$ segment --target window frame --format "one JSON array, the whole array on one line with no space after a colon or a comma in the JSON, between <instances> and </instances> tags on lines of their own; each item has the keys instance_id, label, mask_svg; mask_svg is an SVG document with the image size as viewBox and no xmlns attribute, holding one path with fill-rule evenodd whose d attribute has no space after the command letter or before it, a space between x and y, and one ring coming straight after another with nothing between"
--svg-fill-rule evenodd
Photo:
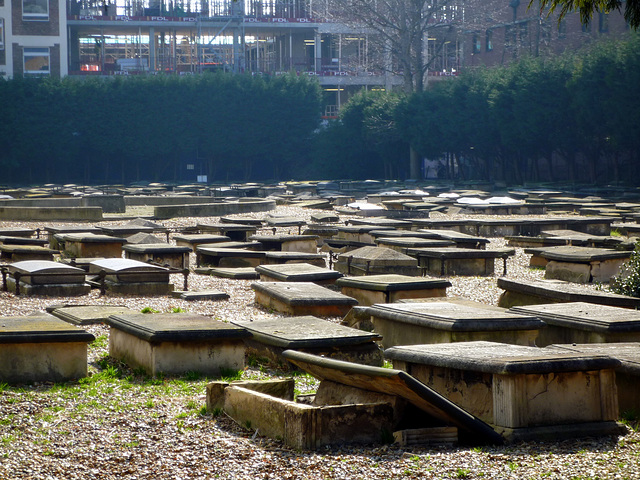
<instances>
[{"instance_id":1,"label":"window frame","mask_svg":"<svg viewBox=\"0 0 640 480\"><path fill-rule=\"evenodd\" d=\"M4 18L0 18L0 51L2 51L5 49L4 30Z\"/></svg>"},{"instance_id":2,"label":"window frame","mask_svg":"<svg viewBox=\"0 0 640 480\"><path fill-rule=\"evenodd\" d=\"M22 0L22 17L23 21L48 21L50 15L49 0ZM46 13L33 13L25 11L25 2L35 4L39 4L40 2L44 2L46 9Z\"/></svg>"},{"instance_id":3,"label":"window frame","mask_svg":"<svg viewBox=\"0 0 640 480\"><path fill-rule=\"evenodd\" d=\"M46 76L51 74L51 52L49 47L23 47L23 75L27 76ZM47 61L47 70L27 70L27 58L32 57L45 57L46 55Z\"/></svg>"}]
</instances>

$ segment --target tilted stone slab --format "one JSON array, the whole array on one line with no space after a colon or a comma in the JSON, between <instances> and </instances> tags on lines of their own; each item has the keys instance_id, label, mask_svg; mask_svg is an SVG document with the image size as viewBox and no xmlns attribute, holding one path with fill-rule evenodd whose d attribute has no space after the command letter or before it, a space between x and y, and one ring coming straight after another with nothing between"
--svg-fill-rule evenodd
<instances>
[{"instance_id":1,"label":"tilted stone slab","mask_svg":"<svg viewBox=\"0 0 640 480\"><path fill-rule=\"evenodd\" d=\"M583 302L627 308L640 308L640 298L616 294L603 290L587 290L579 285L574 283L561 280L529 280L523 281L515 279L500 277L497 281L498 287L504 290L499 300L499 306L505 308L516 306L569 302Z\"/></svg>"},{"instance_id":2,"label":"tilted stone slab","mask_svg":"<svg viewBox=\"0 0 640 480\"><path fill-rule=\"evenodd\" d=\"M360 305L372 305L378 303L392 303L402 299L428 297L446 297L446 289L452 285L449 281L435 278L417 277L393 274L373 275L340 278L336 283L341 289L342 293L357 299Z\"/></svg>"},{"instance_id":3,"label":"tilted stone slab","mask_svg":"<svg viewBox=\"0 0 640 480\"><path fill-rule=\"evenodd\" d=\"M127 244L122 247L125 253L125 257L143 262L151 262L172 268L179 269L189 269L189 254L193 250L189 247L166 244Z\"/></svg>"},{"instance_id":4,"label":"tilted stone slab","mask_svg":"<svg viewBox=\"0 0 640 480\"><path fill-rule=\"evenodd\" d=\"M614 370L620 362L608 356L554 351L534 347L475 341L449 344L400 346L387 349L384 356L393 360L394 367L404 370L467 411L493 426L509 440L556 440L563 437L619 434L625 430L617 424L618 410Z\"/></svg>"},{"instance_id":5,"label":"tilted stone slab","mask_svg":"<svg viewBox=\"0 0 640 480\"><path fill-rule=\"evenodd\" d=\"M425 272L435 275L491 275L495 273L495 259L502 259L504 263L503 270L506 275L506 259L511 256L515 255L515 249L504 248L488 250L445 247L443 248L413 248L407 250L407 254L417 258L420 266Z\"/></svg>"},{"instance_id":6,"label":"tilted stone slab","mask_svg":"<svg viewBox=\"0 0 640 480\"><path fill-rule=\"evenodd\" d=\"M321 212L323 213L315 213L310 216L311 220L315 222L322 223L336 223L340 221L339 217L336 213L330 212L332 213Z\"/></svg>"},{"instance_id":7,"label":"tilted stone slab","mask_svg":"<svg viewBox=\"0 0 640 480\"><path fill-rule=\"evenodd\" d=\"M81 306L66 306L52 309L51 314L56 317L69 323L76 325L87 325L92 324L105 323L110 315L133 313L137 313L125 306L95 305L83 305Z\"/></svg>"},{"instance_id":8,"label":"tilted stone slab","mask_svg":"<svg viewBox=\"0 0 640 480\"><path fill-rule=\"evenodd\" d=\"M309 253L317 253L317 242L320 237L313 235L293 235L279 234L277 235L253 235L249 237L249 240L258 242L262 244L264 250L269 251L300 252Z\"/></svg>"},{"instance_id":9,"label":"tilted stone slab","mask_svg":"<svg viewBox=\"0 0 640 480\"><path fill-rule=\"evenodd\" d=\"M538 340L538 346L561 343L600 343L640 341L640 312L633 310L618 307L580 302L546 304L514 307L510 309L511 312L534 315L544 321L548 326L541 334Z\"/></svg>"},{"instance_id":10,"label":"tilted stone slab","mask_svg":"<svg viewBox=\"0 0 640 480\"><path fill-rule=\"evenodd\" d=\"M179 374L191 371L209 375L219 375L222 369L241 370L244 366L245 348L242 340L250 335L245 329L201 315L181 313L147 314L113 315L106 320L110 330L109 355L135 367L142 367L153 376L161 372Z\"/></svg>"},{"instance_id":11,"label":"tilted stone slab","mask_svg":"<svg viewBox=\"0 0 640 480\"><path fill-rule=\"evenodd\" d=\"M12 384L38 382L63 382L87 376L87 344L96 339L93 335L50 315L0 317L0 381Z\"/></svg>"},{"instance_id":12,"label":"tilted stone slab","mask_svg":"<svg viewBox=\"0 0 640 480\"><path fill-rule=\"evenodd\" d=\"M383 346L387 348L397 345L409 345L427 343L445 343L481 340L523 345L534 345L540 329L545 328L545 323L532 314L525 313L521 314L494 307L484 308L443 301L431 302L400 303L388 304L375 304L367 309L376 332L383 336Z\"/></svg>"},{"instance_id":13,"label":"tilted stone slab","mask_svg":"<svg viewBox=\"0 0 640 480\"><path fill-rule=\"evenodd\" d=\"M290 263L288 264L264 265L257 266L255 270L259 273L261 281L308 282L312 282L321 285L333 284L335 281L343 276L340 272L321 267L307 263Z\"/></svg>"},{"instance_id":14,"label":"tilted stone slab","mask_svg":"<svg viewBox=\"0 0 640 480\"><path fill-rule=\"evenodd\" d=\"M287 282L259 282L250 284L255 292L255 298L257 303L267 308L292 315L314 315L322 317L343 317L349 311L352 306L357 305L357 300L313 283Z\"/></svg>"},{"instance_id":15,"label":"tilted stone slab","mask_svg":"<svg viewBox=\"0 0 640 480\"><path fill-rule=\"evenodd\" d=\"M383 366L383 353L375 342L381 338L378 334L366 332L337 324L310 315L308 316L285 317L274 319L261 319L253 321L236 321L230 322L246 329L253 335L250 339L245 340L248 346L260 355L265 355L275 361L282 361L281 353L287 349L293 349L337 359L375 366Z\"/></svg>"}]
</instances>

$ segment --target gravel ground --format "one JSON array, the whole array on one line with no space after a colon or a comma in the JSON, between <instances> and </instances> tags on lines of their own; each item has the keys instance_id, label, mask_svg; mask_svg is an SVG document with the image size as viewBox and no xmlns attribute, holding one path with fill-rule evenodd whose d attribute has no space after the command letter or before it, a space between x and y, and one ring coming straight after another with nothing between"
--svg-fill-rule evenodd
<instances>
[{"instance_id":1,"label":"gravel ground","mask_svg":"<svg viewBox=\"0 0 640 480\"><path fill-rule=\"evenodd\" d=\"M63 385L46 383L13 387L0 384L0 479L203 479L214 478L237 479L314 479L477 478L578 479L640 478L640 433L633 421L626 436L548 443L527 442L504 447L444 448L399 447L392 445L375 445L326 449L313 452L296 451L237 425L223 414L215 416L204 408L206 379L193 376L148 378L108 357L108 329L101 325L85 327L98 338L89 348L89 378ZM133 309L148 307L161 311L171 311L177 308L226 320L255 318L274 315L255 306L249 281L221 279L193 274L189 279L190 290L219 289L231 294L230 300L219 302L200 301L188 302L167 297L99 296L96 290L85 296L70 298L18 297L0 291L0 307L4 315L23 315L44 311L46 306L56 303L125 305ZM447 293L495 305L501 290L496 287L496 276L486 277L449 277L453 285ZM517 255L508 261L508 276L521 278L542 278L544 271L528 269L528 257L518 248ZM282 375L262 364L245 368L241 378L273 378ZM166 226L177 229L216 219L186 218L162 222ZM308 219L313 211L279 206L276 213ZM308 391L316 386L315 380L306 375L296 377L298 391ZM0 222L0 227L17 226L42 227L42 224ZM181 289L182 277L175 274L171 280ZM494 239L489 247L503 246L504 240ZM497 261L497 274L503 273Z\"/></svg>"}]
</instances>

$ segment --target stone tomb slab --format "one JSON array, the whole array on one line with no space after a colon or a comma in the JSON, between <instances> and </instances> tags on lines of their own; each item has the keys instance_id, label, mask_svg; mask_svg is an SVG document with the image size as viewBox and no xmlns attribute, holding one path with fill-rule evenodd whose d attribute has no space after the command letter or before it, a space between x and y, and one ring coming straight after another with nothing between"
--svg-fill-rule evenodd
<instances>
[{"instance_id":1,"label":"stone tomb slab","mask_svg":"<svg viewBox=\"0 0 640 480\"><path fill-rule=\"evenodd\" d=\"M336 324L313 316L297 316L272 319L261 319L253 321L236 321L230 322L238 326L245 328L252 334L252 338L244 339L247 346L259 355L266 356L276 362L282 362L282 351L289 349L293 349L340 360L375 366L383 366L383 354L376 341L382 339L379 335Z\"/></svg>"},{"instance_id":2,"label":"stone tomb slab","mask_svg":"<svg viewBox=\"0 0 640 480\"><path fill-rule=\"evenodd\" d=\"M52 226L46 226L45 231L47 232L48 240L50 247L56 249L63 249L64 245L64 242L59 242L55 235L66 233L87 233L100 234L103 232L98 228L85 225L54 225Z\"/></svg>"},{"instance_id":3,"label":"stone tomb slab","mask_svg":"<svg viewBox=\"0 0 640 480\"><path fill-rule=\"evenodd\" d=\"M18 237L27 238L32 237L36 232L36 230L28 228L12 227L2 227L0 230L0 236Z\"/></svg>"},{"instance_id":4,"label":"stone tomb slab","mask_svg":"<svg viewBox=\"0 0 640 480\"><path fill-rule=\"evenodd\" d=\"M58 241L64 244L64 250L67 255L73 257L89 258L93 257L110 258L118 258L122 256L122 246L126 243L126 239L102 234L82 233L62 233L56 235Z\"/></svg>"},{"instance_id":5,"label":"stone tomb slab","mask_svg":"<svg viewBox=\"0 0 640 480\"><path fill-rule=\"evenodd\" d=\"M375 238L375 243L379 246L393 249L405 254L407 254L408 249L415 248L427 248L450 247L457 245L453 241L441 239L430 239L406 236L408 237L383 237Z\"/></svg>"},{"instance_id":6,"label":"stone tomb slab","mask_svg":"<svg viewBox=\"0 0 640 480\"><path fill-rule=\"evenodd\" d=\"M249 237L249 240L256 241L263 245L263 250L270 251L295 252L308 253L317 253L317 242L319 237L315 235L295 235L277 234L275 235L253 235Z\"/></svg>"},{"instance_id":7,"label":"stone tomb slab","mask_svg":"<svg viewBox=\"0 0 640 480\"><path fill-rule=\"evenodd\" d=\"M173 239L178 246L189 247L195 250L195 247L202 244L212 244L224 242L227 242L231 240L228 236L207 234L182 234L178 235L174 235Z\"/></svg>"},{"instance_id":8,"label":"stone tomb slab","mask_svg":"<svg viewBox=\"0 0 640 480\"><path fill-rule=\"evenodd\" d=\"M370 232L395 231L395 228L391 226L365 225L340 225L336 227L338 229L334 239L375 246L374 238Z\"/></svg>"},{"instance_id":9,"label":"stone tomb slab","mask_svg":"<svg viewBox=\"0 0 640 480\"><path fill-rule=\"evenodd\" d=\"M497 281L498 287L504 290L499 300L499 306L505 308L516 306L571 302L582 302L636 309L640 309L640 298L616 294L603 290L588 290L577 284L560 280L529 280L523 281L501 277Z\"/></svg>"},{"instance_id":10,"label":"stone tomb slab","mask_svg":"<svg viewBox=\"0 0 640 480\"><path fill-rule=\"evenodd\" d=\"M493 275L495 272L495 259L503 259L503 271L506 275L506 261L508 257L515 255L515 249L504 248L489 250L471 249L463 248L445 247L443 248L413 248L407 250L407 254L418 259L420 267L427 273L434 275L469 275L473 276L477 275L482 276Z\"/></svg>"},{"instance_id":11,"label":"stone tomb slab","mask_svg":"<svg viewBox=\"0 0 640 480\"><path fill-rule=\"evenodd\" d=\"M547 304L513 307L508 311L529 315L535 315L547 324L547 328L541 332L537 345L542 346L561 343L606 343L640 341L640 312L624 308L580 302Z\"/></svg>"},{"instance_id":12,"label":"stone tomb slab","mask_svg":"<svg viewBox=\"0 0 640 480\"><path fill-rule=\"evenodd\" d=\"M332 284L343 275L339 272L307 263L288 263L290 264L262 265L256 267L256 271L260 274L261 281L272 282L280 281L289 282L311 282L320 285L327 285Z\"/></svg>"},{"instance_id":13,"label":"stone tomb slab","mask_svg":"<svg viewBox=\"0 0 640 480\"><path fill-rule=\"evenodd\" d=\"M232 241L247 241L249 236L255 234L258 228L257 226L243 224L223 223L212 223L210 224L197 224L197 227L200 233L206 233L225 236L229 237Z\"/></svg>"},{"instance_id":14,"label":"stone tomb slab","mask_svg":"<svg viewBox=\"0 0 640 480\"><path fill-rule=\"evenodd\" d=\"M142 367L153 376L161 372L172 374L181 374L192 371L207 375L219 375L222 369L240 370L244 368L245 349L243 339L250 335L245 329L201 315L182 313L170 313L168 314L130 314L112 315L106 320L110 327L109 350L110 355L134 367Z\"/></svg>"},{"instance_id":15,"label":"stone tomb slab","mask_svg":"<svg viewBox=\"0 0 640 480\"><path fill-rule=\"evenodd\" d=\"M569 246L560 246L536 249L531 249L531 253L547 262L545 268L545 278L564 280L579 283L590 283L595 282L608 283L611 277L618 274L621 265L629 260L631 252L600 248Z\"/></svg>"},{"instance_id":16,"label":"stone tomb slab","mask_svg":"<svg viewBox=\"0 0 640 480\"><path fill-rule=\"evenodd\" d=\"M410 256L404 254L392 249L383 247L367 246L346 253L340 254L335 265L336 270L346 275L353 276L385 274L395 274L413 276L419 276L421 272L418 266L418 260Z\"/></svg>"},{"instance_id":17,"label":"stone tomb slab","mask_svg":"<svg viewBox=\"0 0 640 480\"><path fill-rule=\"evenodd\" d=\"M383 336L382 344L385 348L401 345L474 341L489 341L530 346L534 345L540 331L546 324L533 314L527 313L520 314L495 307L484 308L443 301L428 302L379 304L368 307L367 312L370 316L375 331Z\"/></svg>"},{"instance_id":18,"label":"stone tomb slab","mask_svg":"<svg viewBox=\"0 0 640 480\"><path fill-rule=\"evenodd\" d=\"M567 245L578 246L584 246L596 248L615 248L625 241L620 237L594 235L572 230L549 230L547 231L542 231L541 236L565 241Z\"/></svg>"},{"instance_id":19,"label":"stone tomb slab","mask_svg":"<svg viewBox=\"0 0 640 480\"><path fill-rule=\"evenodd\" d=\"M616 393L614 369L620 365L619 361L604 355L554 351L534 347L479 341L449 344L398 346L385 350L385 357L392 360L394 367L405 371L468 412L491 425L510 441L553 440L578 436L607 435L624 433L624 427L616 423L618 416L618 401Z\"/></svg>"},{"instance_id":20,"label":"stone tomb slab","mask_svg":"<svg viewBox=\"0 0 640 480\"><path fill-rule=\"evenodd\" d=\"M471 235L454 230L442 229L418 229L415 234L428 235L428 238L447 240L455 242L456 246L460 248L485 249L487 244L489 243L489 239L484 237Z\"/></svg>"},{"instance_id":21,"label":"stone tomb slab","mask_svg":"<svg viewBox=\"0 0 640 480\"><path fill-rule=\"evenodd\" d=\"M627 413L631 413L640 411L640 388L637 387L640 383L640 343L635 342L633 343L607 343L585 344L559 344L551 345L545 348L559 351L595 355L605 355L619 360L621 364L616 370L616 383L617 389L619 410L621 414Z\"/></svg>"},{"instance_id":22,"label":"stone tomb slab","mask_svg":"<svg viewBox=\"0 0 640 480\"><path fill-rule=\"evenodd\" d=\"M84 325L105 323L110 315L120 314L137 313L125 306L97 305L81 305L77 306L64 306L50 310L52 315L74 325Z\"/></svg>"},{"instance_id":23,"label":"stone tomb slab","mask_svg":"<svg viewBox=\"0 0 640 480\"><path fill-rule=\"evenodd\" d=\"M6 244L0 244L0 258L8 261L15 262L31 260L47 260L52 261L54 254L59 253L58 251L43 246L35 245L28 245Z\"/></svg>"},{"instance_id":24,"label":"stone tomb slab","mask_svg":"<svg viewBox=\"0 0 640 480\"><path fill-rule=\"evenodd\" d=\"M267 251L265 253L264 264L270 265L279 264L304 263L308 263L322 268L326 267L326 260L324 255L320 253L311 253L287 251L288 252L280 251Z\"/></svg>"},{"instance_id":25,"label":"stone tomb slab","mask_svg":"<svg viewBox=\"0 0 640 480\"><path fill-rule=\"evenodd\" d=\"M224 267L228 268L243 267L255 267L265 262L266 252L262 251L250 250L242 248L221 248L202 245L196 247L197 266L206 265L216 267Z\"/></svg>"},{"instance_id":26,"label":"stone tomb slab","mask_svg":"<svg viewBox=\"0 0 640 480\"><path fill-rule=\"evenodd\" d=\"M9 245L29 245L44 246L48 245L48 241L43 238L35 238L23 236L8 236L2 235L0 238L0 244Z\"/></svg>"},{"instance_id":27,"label":"stone tomb slab","mask_svg":"<svg viewBox=\"0 0 640 480\"><path fill-rule=\"evenodd\" d=\"M44 314L35 316L20 316L0 317L0 383L5 382L10 384L40 382L63 382L86 377L87 373L87 345L95 339L93 335L53 316Z\"/></svg>"},{"instance_id":28,"label":"stone tomb slab","mask_svg":"<svg viewBox=\"0 0 640 480\"><path fill-rule=\"evenodd\" d=\"M132 259L114 258L92 261L89 266L89 273L95 275L94 282L100 284L100 277L104 275L104 287L113 293L143 295L159 295L166 294L172 291L174 287L170 282L170 271L166 268L152 265Z\"/></svg>"},{"instance_id":29,"label":"stone tomb slab","mask_svg":"<svg viewBox=\"0 0 640 480\"><path fill-rule=\"evenodd\" d=\"M102 232L106 235L122 238L127 238L139 233L146 233L151 234L157 230L150 226L136 225L132 225L102 225L98 227Z\"/></svg>"},{"instance_id":30,"label":"stone tomb slab","mask_svg":"<svg viewBox=\"0 0 640 480\"><path fill-rule=\"evenodd\" d=\"M257 282L250 284L254 291L256 303L268 309L272 309L290 315L312 315L322 317L344 317L353 306L357 305L357 300L324 287L312 283L290 282Z\"/></svg>"},{"instance_id":31,"label":"stone tomb slab","mask_svg":"<svg viewBox=\"0 0 640 480\"><path fill-rule=\"evenodd\" d=\"M181 246L166 244L127 244L122 247L125 253L125 257L147 263L151 262L174 269L189 269L189 255L192 251L190 247Z\"/></svg>"},{"instance_id":32,"label":"stone tomb slab","mask_svg":"<svg viewBox=\"0 0 640 480\"><path fill-rule=\"evenodd\" d=\"M172 296L188 301L194 301L207 300L212 301L227 300L231 297L226 293L218 290L210 289L209 290L193 291L173 291Z\"/></svg>"},{"instance_id":33,"label":"stone tomb slab","mask_svg":"<svg viewBox=\"0 0 640 480\"><path fill-rule=\"evenodd\" d=\"M212 267L199 267L194 270L196 274L209 275L221 278L227 278L239 280L256 280L260 278L260 275L254 267L238 267L234 268Z\"/></svg>"},{"instance_id":34,"label":"stone tomb slab","mask_svg":"<svg viewBox=\"0 0 640 480\"><path fill-rule=\"evenodd\" d=\"M8 273L5 286L9 291L30 296L36 295L49 296L75 296L89 294L91 286L85 282L85 271L79 268L48 260L28 260L10 264L7 268Z\"/></svg>"},{"instance_id":35,"label":"stone tomb slab","mask_svg":"<svg viewBox=\"0 0 640 480\"><path fill-rule=\"evenodd\" d=\"M446 297L446 289L452 285L449 281L440 279L392 274L385 275L372 275L353 277L345 277L338 280L335 284L341 287L341 292L358 300L359 304L365 306L380 303L393 303L401 299L429 297Z\"/></svg>"}]
</instances>

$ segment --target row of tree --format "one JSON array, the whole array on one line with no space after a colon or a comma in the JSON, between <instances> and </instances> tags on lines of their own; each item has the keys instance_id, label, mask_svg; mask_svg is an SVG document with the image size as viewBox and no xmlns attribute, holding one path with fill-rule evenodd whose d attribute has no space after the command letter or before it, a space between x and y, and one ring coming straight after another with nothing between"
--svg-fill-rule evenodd
<instances>
[{"instance_id":1,"label":"row of tree","mask_svg":"<svg viewBox=\"0 0 640 480\"><path fill-rule=\"evenodd\" d=\"M0 82L0 155L1 183L104 183L164 180L196 180L197 175L206 175L208 181L289 176L293 164L299 160L299 153L307 150L313 134L320 122L321 92L317 83L306 78L287 75L270 78L246 75L206 74L195 76L158 76L78 80L74 79L54 80L15 79Z\"/></svg>"},{"instance_id":2,"label":"row of tree","mask_svg":"<svg viewBox=\"0 0 640 480\"><path fill-rule=\"evenodd\" d=\"M327 170L330 176L353 177L402 177L408 174L409 146L428 159L437 160L436 167L439 178L498 180L514 183L529 181L583 181L594 183L621 181L637 183L640 178L640 99L637 88L640 83L640 35L635 34L627 40L600 44L585 53L549 58L528 58L508 67L475 70L412 95L379 94L375 92L364 92L354 97L342 110L340 120L317 136L316 176Z\"/></svg>"}]
</instances>

